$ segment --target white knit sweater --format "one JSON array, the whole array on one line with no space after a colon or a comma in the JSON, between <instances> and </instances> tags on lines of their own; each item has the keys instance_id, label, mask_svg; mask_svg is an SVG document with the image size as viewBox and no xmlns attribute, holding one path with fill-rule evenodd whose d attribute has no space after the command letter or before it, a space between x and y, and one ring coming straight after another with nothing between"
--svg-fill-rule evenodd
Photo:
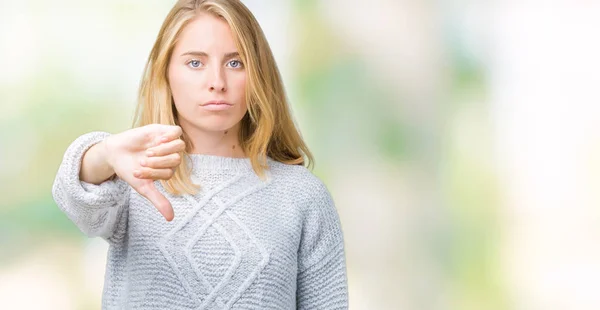
<instances>
[{"instance_id":1,"label":"white knit sweater","mask_svg":"<svg viewBox=\"0 0 600 310\"><path fill-rule=\"evenodd\" d=\"M304 167L288 165L269 159L270 170L266 181L261 180L254 174L249 159L192 154L187 158L192 164L192 180L203 187L197 195L171 195L156 181L156 187L171 201L176 217L168 223L150 202L119 178L95 185L80 181L79 174L82 157L85 151L109 135L103 132L92 132L79 137L67 149L53 185L53 196L60 209L89 237L99 236L108 241L109 247L102 303L102 309L348 309L348 296L344 240L339 217L329 192L322 182Z\"/></svg>"}]
</instances>

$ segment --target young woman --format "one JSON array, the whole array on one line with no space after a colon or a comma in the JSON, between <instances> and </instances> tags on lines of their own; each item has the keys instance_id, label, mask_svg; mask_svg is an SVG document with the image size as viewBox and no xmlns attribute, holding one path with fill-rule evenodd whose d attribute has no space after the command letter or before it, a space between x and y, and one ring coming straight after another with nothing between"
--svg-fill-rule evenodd
<instances>
[{"instance_id":1,"label":"young woman","mask_svg":"<svg viewBox=\"0 0 600 310\"><path fill-rule=\"evenodd\" d=\"M53 185L53 196L61 210L88 236L100 236L109 242L109 250L102 304L103 309L347 309L348 301L344 239L338 214L327 187L306 168L312 157L293 122L278 69L262 30L249 10L238 0L179 0L165 20L149 57L141 84L134 128L118 134L91 132L78 137L67 149Z\"/></svg>"}]
</instances>

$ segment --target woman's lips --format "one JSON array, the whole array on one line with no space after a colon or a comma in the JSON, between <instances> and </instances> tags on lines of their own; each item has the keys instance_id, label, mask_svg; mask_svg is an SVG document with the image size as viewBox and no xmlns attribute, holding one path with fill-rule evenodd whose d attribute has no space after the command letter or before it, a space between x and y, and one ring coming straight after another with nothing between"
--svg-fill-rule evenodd
<instances>
[{"instance_id":1,"label":"woman's lips","mask_svg":"<svg viewBox=\"0 0 600 310\"><path fill-rule=\"evenodd\" d=\"M204 109L212 111L220 111L228 109L232 107L233 105L225 101L210 101L201 105Z\"/></svg>"}]
</instances>

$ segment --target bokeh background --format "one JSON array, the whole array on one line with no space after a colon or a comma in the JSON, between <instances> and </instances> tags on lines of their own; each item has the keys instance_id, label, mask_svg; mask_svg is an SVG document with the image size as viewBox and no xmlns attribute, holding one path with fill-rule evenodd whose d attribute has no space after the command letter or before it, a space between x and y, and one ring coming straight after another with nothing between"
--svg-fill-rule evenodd
<instances>
[{"instance_id":1,"label":"bokeh background","mask_svg":"<svg viewBox=\"0 0 600 310\"><path fill-rule=\"evenodd\" d=\"M247 5L261 23L280 66L296 119L317 160L314 173L325 181L333 195L345 232L351 309L532 309L600 309L600 35L599 1L487 0L246 0ZM114 0L92 1L68 0L0 0L0 269L0 309L100 309L107 244L101 240L85 238L58 209L51 196L51 185L66 146L82 133L99 130L117 133L130 127L142 68L161 24L175 0Z\"/></svg>"}]
</instances>

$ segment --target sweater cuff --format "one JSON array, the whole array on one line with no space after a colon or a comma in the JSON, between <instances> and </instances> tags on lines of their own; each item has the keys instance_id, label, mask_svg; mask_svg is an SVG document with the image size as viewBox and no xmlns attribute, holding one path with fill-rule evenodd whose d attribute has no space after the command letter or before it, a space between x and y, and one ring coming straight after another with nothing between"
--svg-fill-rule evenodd
<instances>
[{"instance_id":1,"label":"sweater cuff","mask_svg":"<svg viewBox=\"0 0 600 310\"><path fill-rule=\"evenodd\" d=\"M100 142L111 134L104 132L90 132L79 137L68 147L64 155L62 164L59 169L58 177L62 180L62 186L69 192L73 202L77 205L83 205L93 208L100 208L113 205L115 200L118 200L118 194L123 193L127 188L127 183L117 178L105 181L98 185L81 181L79 177L84 154L94 145Z\"/></svg>"}]
</instances>

